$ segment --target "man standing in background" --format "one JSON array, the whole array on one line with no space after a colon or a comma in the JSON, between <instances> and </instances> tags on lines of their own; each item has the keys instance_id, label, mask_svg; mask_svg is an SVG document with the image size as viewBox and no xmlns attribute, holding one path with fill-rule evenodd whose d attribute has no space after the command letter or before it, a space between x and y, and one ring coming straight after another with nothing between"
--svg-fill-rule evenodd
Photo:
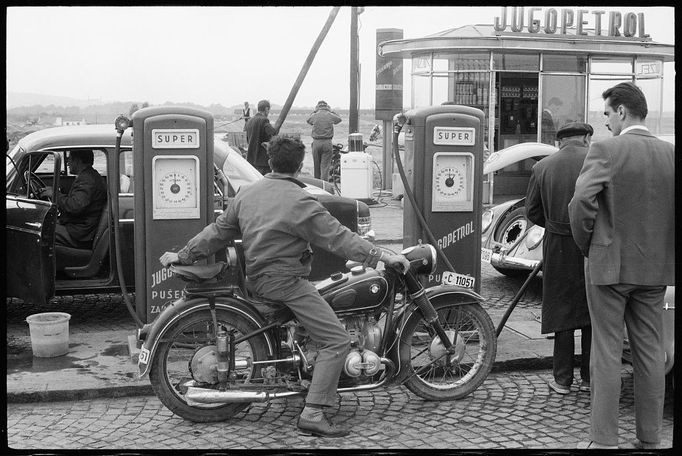
<instances>
[{"instance_id":1,"label":"man standing in background","mask_svg":"<svg viewBox=\"0 0 682 456\"><path fill-rule=\"evenodd\" d=\"M270 110L270 102L267 100L262 100L258 102L256 115L249 120L245 126L248 144L247 161L253 165L261 174L265 175L271 171L268 161L267 151L265 145L277 132L273 126L269 122L268 117Z\"/></svg>"},{"instance_id":2,"label":"man standing in background","mask_svg":"<svg viewBox=\"0 0 682 456\"><path fill-rule=\"evenodd\" d=\"M648 111L646 99L642 91L632 82L623 82L603 92L606 126L614 136L591 145L575 187L574 195L569 204L569 216L573 237L586 259L585 266L586 291L592 326L591 377L591 441L584 446L590 448L618 448L619 402L621 390L621 357L625 322L633 358L636 435L635 448L660 449L665 390L665 354L662 339L662 317L666 285L675 285L675 151L673 145L653 136L644 124Z\"/></svg>"},{"instance_id":3,"label":"man standing in background","mask_svg":"<svg viewBox=\"0 0 682 456\"><path fill-rule=\"evenodd\" d=\"M329 177L329 169L332 157L332 140L334 133L334 129L333 125L341 122L341 118L331 110L328 104L323 100L318 102L314 111L307 120L307 123L313 126L311 135L313 139L312 148L312 152L314 168L314 177L322 179L326 181Z\"/></svg>"}]
</instances>

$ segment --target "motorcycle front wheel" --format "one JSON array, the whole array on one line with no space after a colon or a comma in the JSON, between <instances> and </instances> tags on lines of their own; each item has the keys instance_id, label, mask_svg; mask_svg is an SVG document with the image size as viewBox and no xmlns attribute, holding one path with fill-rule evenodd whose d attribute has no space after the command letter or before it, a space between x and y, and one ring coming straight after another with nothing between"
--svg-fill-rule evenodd
<instances>
[{"instance_id":1,"label":"motorcycle front wheel","mask_svg":"<svg viewBox=\"0 0 682 456\"><path fill-rule=\"evenodd\" d=\"M448 355L440 339L424 319L420 311L415 311L408 317L401 336L400 355L402 363L407 363L408 371L405 384L410 391L425 399L443 401L463 398L477 389L486 378L492 368L496 356L497 340L494 326L489 316L479 304L462 304L451 301L442 300L433 304L442 326L451 342L455 345L455 352Z\"/></svg>"},{"instance_id":2,"label":"motorcycle front wheel","mask_svg":"<svg viewBox=\"0 0 682 456\"><path fill-rule=\"evenodd\" d=\"M194 378L198 377L203 380L211 376L214 365L211 354L205 355L215 347L212 315L207 311L201 311L192 314L176 322L165 332L155 352L150 369L150 380L155 394L168 409L184 419L195 422L214 422L223 421L232 417L247 407L250 403L207 404L189 405L184 396L189 385L200 386L206 388L215 388L215 384L207 384L195 385ZM216 312L218 325L225 327L226 331L234 330L235 339L258 329L256 325L239 314L218 308ZM236 360L249 358L254 361L267 360L268 348L265 338L262 334L236 345ZM251 366L236 371L237 383L243 383L260 376L255 367ZM192 360L203 354L205 362L194 363L195 371L201 369L202 373L192 371Z\"/></svg>"}]
</instances>

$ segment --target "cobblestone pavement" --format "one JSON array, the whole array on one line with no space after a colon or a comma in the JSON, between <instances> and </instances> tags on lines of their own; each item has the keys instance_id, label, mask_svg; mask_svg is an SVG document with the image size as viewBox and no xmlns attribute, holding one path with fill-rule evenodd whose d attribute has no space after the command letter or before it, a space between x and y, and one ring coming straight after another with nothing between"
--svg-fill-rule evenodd
<instances>
[{"instance_id":1,"label":"cobblestone pavement","mask_svg":"<svg viewBox=\"0 0 682 456\"><path fill-rule=\"evenodd\" d=\"M371 449L394 450L417 449L571 449L589 437L589 393L575 391L564 396L549 392L546 382L551 373L546 370L531 371L494 373L471 395L459 401L441 402L424 401L402 387L340 396L334 411L337 421L351 427L351 435L343 439L316 438L298 435L294 424L303 406L303 399L297 398L254 404L231 420L210 424L191 423L172 414L155 397L147 396L51 403L9 404L7 408L7 435L9 448L26 450L49 449L115 449L120 450L187 449ZM620 436L622 445L634 438L633 382L631 368L624 364L620 413ZM673 431L673 394L669 388L664 417L664 441L671 445Z\"/></svg>"}]
</instances>

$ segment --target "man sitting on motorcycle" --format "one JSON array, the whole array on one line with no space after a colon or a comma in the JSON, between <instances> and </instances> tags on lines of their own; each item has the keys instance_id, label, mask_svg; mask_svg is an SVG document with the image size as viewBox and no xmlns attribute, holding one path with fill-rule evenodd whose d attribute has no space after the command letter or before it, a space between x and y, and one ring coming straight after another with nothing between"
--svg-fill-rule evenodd
<instances>
[{"instance_id":1,"label":"man sitting on motorcycle","mask_svg":"<svg viewBox=\"0 0 682 456\"><path fill-rule=\"evenodd\" d=\"M312 261L310 243L351 260L362 262L374 268L379 260L393 267L401 265L403 272L409 268L409 261L403 256L383 252L344 226L323 207L313 196L302 188L306 186L295 178L301 170L306 148L299 140L275 135L268 144L269 164L273 171L257 182L240 190L234 200L220 216L193 238L178 253L166 252L159 258L164 267L174 263L189 264L213 254L235 238L242 238L246 262L246 275L256 294L263 298L281 302L290 308L313 340L322 346L317 358L304 408L296 424L303 433L329 437L340 437L350 434L348 430L330 422L324 414L324 407L333 406L337 399L337 386L345 359L350 350L350 337L330 306L307 279Z\"/></svg>"}]
</instances>

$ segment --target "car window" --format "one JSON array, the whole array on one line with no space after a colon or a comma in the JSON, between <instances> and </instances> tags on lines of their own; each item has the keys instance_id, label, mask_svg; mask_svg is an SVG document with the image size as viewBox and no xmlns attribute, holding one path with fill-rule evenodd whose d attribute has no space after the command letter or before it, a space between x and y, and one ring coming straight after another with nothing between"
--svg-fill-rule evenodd
<instances>
[{"instance_id":1,"label":"car window","mask_svg":"<svg viewBox=\"0 0 682 456\"><path fill-rule=\"evenodd\" d=\"M119 185L119 193L133 193L134 183L133 156L131 149L125 151L121 151L119 158L119 170L120 174Z\"/></svg>"},{"instance_id":2,"label":"car window","mask_svg":"<svg viewBox=\"0 0 682 456\"><path fill-rule=\"evenodd\" d=\"M97 170L102 176L107 176L107 171L106 154L103 150L93 149L93 168ZM35 172L39 174L48 173L52 173L54 168L54 155L47 155L45 158L36 169ZM59 151L62 155L62 166L65 166L66 162L64 155L65 152L68 155L69 151Z\"/></svg>"}]
</instances>

